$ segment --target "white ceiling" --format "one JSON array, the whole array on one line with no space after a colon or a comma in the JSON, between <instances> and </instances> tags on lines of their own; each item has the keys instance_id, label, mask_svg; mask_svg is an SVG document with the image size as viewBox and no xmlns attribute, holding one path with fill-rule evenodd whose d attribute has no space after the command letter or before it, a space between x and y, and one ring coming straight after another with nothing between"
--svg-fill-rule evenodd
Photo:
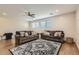
<instances>
[{"instance_id":1,"label":"white ceiling","mask_svg":"<svg viewBox=\"0 0 79 59\"><path fill-rule=\"evenodd\" d=\"M75 11L78 5L66 5L65 4L63 5L63 4L7 4L7 5L5 4L0 5L0 18L2 16L2 13L4 13L4 12L8 14L4 16L9 17L9 18L21 18L21 19L25 19L30 21L32 21L30 20L31 18L29 18L25 16L25 13L24 13L25 11L30 11L32 13L36 14L36 17L34 19L41 19L41 18L49 17L50 16L60 15L66 13L72 12ZM57 13L56 10L60 10ZM50 13L53 13L53 15L50 15ZM32 20L33 20L33 19Z\"/></svg>"}]
</instances>

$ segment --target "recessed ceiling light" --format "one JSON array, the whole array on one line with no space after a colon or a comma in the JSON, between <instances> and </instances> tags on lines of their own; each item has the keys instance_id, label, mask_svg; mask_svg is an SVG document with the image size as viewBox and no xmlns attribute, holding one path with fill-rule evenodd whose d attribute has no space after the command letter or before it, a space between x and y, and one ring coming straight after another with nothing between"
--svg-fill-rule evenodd
<instances>
[{"instance_id":1,"label":"recessed ceiling light","mask_svg":"<svg viewBox=\"0 0 79 59\"><path fill-rule=\"evenodd\" d=\"M55 10L55 12L59 12L59 10Z\"/></svg>"},{"instance_id":2,"label":"recessed ceiling light","mask_svg":"<svg viewBox=\"0 0 79 59\"><path fill-rule=\"evenodd\" d=\"M1 14L4 15L4 16L8 14L4 12Z\"/></svg>"}]
</instances>

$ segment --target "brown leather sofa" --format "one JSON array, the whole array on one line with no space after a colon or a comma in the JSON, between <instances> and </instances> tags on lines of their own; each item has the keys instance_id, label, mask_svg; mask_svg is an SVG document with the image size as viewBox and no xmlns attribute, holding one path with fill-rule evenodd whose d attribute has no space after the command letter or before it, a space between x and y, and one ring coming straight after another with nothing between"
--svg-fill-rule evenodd
<instances>
[{"instance_id":1,"label":"brown leather sofa","mask_svg":"<svg viewBox=\"0 0 79 59\"><path fill-rule=\"evenodd\" d=\"M32 32L34 31L16 31L15 40L16 44L15 42L15 46L17 46L31 41L35 40L39 38L39 35L38 34L32 35ZM21 37L21 32L24 32L24 35L22 36ZM25 36L25 33L28 33L28 36Z\"/></svg>"},{"instance_id":2,"label":"brown leather sofa","mask_svg":"<svg viewBox=\"0 0 79 59\"><path fill-rule=\"evenodd\" d=\"M64 37L65 35L63 31L45 31L49 33L49 35L45 35L44 33L41 34L41 38L47 40L49 40L62 43L64 42ZM59 37L59 35L55 36L55 32L56 33L59 32L61 33Z\"/></svg>"}]
</instances>

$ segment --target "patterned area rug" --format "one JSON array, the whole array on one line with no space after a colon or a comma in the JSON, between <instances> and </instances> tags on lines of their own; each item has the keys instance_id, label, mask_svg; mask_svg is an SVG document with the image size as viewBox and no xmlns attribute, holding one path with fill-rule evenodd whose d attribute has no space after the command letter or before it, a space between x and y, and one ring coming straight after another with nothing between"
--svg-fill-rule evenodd
<instances>
[{"instance_id":1,"label":"patterned area rug","mask_svg":"<svg viewBox=\"0 0 79 59\"><path fill-rule=\"evenodd\" d=\"M11 49L10 50L13 55L56 55L58 52L60 48L61 44L61 43L50 41L45 40L41 39L37 39L39 40L32 41L19 46Z\"/></svg>"}]
</instances>

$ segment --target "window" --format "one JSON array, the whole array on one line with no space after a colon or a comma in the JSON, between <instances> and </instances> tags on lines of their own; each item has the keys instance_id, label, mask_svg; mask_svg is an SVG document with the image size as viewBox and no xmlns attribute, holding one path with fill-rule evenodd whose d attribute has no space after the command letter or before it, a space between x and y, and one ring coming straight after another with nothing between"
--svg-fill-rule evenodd
<instances>
[{"instance_id":1,"label":"window","mask_svg":"<svg viewBox=\"0 0 79 59\"><path fill-rule=\"evenodd\" d=\"M47 29L49 27L51 27L51 21L46 21L46 25Z\"/></svg>"},{"instance_id":2,"label":"window","mask_svg":"<svg viewBox=\"0 0 79 59\"><path fill-rule=\"evenodd\" d=\"M44 20L46 21L42 21L34 22L30 25L32 25L32 28L46 28L51 27L51 21L49 20Z\"/></svg>"},{"instance_id":3,"label":"window","mask_svg":"<svg viewBox=\"0 0 79 59\"><path fill-rule=\"evenodd\" d=\"M40 27L42 28L46 28L46 21L42 21L41 23L40 21Z\"/></svg>"},{"instance_id":4,"label":"window","mask_svg":"<svg viewBox=\"0 0 79 59\"><path fill-rule=\"evenodd\" d=\"M35 28L36 27L34 21L32 24L31 22L32 28Z\"/></svg>"},{"instance_id":5,"label":"window","mask_svg":"<svg viewBox=\"0 0 79 59\"><path fill-rule=\"evenodd\" d=\"M39 22L35 22L35 24L36 28L39 28Z\"/></svg>"},{"instance_id":6,"label":"window","mask_svg":"<svg viewBox=\"0 0 79 59\"><path fill-rule=\"evenodd\" d=\"M32 25L32 28L39 28L39 22L34 22L30 25Z\"/></svg>"}]
</instances>

